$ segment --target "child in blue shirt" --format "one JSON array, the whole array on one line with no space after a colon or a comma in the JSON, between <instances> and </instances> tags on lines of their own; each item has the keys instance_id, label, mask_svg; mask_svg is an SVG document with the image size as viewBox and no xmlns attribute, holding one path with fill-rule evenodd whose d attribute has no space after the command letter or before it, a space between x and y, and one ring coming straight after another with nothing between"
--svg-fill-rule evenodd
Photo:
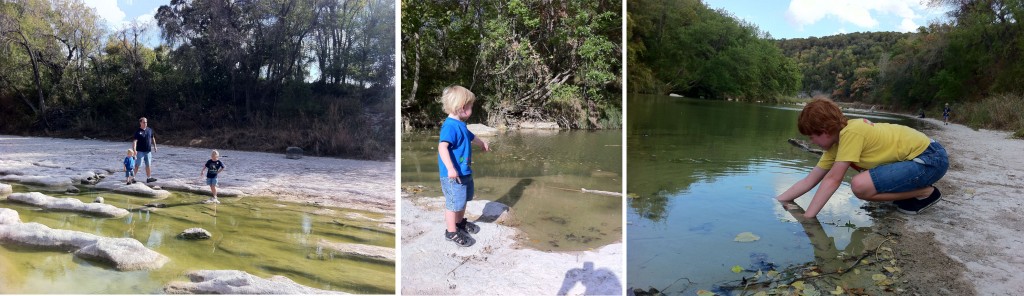
<instances>
[{"instance_id":1,"label":"child in blue shirt","mask_svg":"<svg viewBox=\"0 0 1024 296\"><path fill-rule=\"evenodd\" d=\"M128 148L127 152L127 156L124 158L123 163L125 171L126 185L129 185L135 182L134 179L135 155L134 150Z\"/></svg>"},{"instance_id":2,"label":"child in blue shirt","mask_svg":"<svg viewBox=\"0 0 1024 296\"><path fill-rule=\"evenodd\" d=\"M470 90L457 85L445 88L441 98L445 112L449 114L441 126L439 145L439 155L438 159L441 185L446 201L445 221L446 225L445 238L463 247L472 245L473 241L469 234L479 232L479 227L464 218L466 205L474 196L474 186L471 169L472 157L471 144L476 144L483 147L484 151L491 151L487 142L477 137L469 131L465 122L471 115L475 96Z\"/></svg>"},{"instance_id":3,"label":"child in blue shirt","mask_svg":"<svg viewBox=\"0 0 1024 296\"><path fill-rule=\"evenodd\" d=\"M943 111L944 125L948 125L950 115L951 111L951 108L949 107L949 103L945 103L945 106Z\"/></svg>"}]
</instances>

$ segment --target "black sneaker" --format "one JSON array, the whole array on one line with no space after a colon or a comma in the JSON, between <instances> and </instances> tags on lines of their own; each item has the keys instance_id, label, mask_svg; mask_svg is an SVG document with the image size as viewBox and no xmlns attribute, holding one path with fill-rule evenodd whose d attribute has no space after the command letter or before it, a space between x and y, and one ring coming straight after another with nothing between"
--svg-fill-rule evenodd
<instances>
[{"instance_id":1,"label":"black sneaker","mask_svg":"<svg viewBox=\"0 0 1024 296\"><path fill-rule=\"evenodd\" d=\"M896 201L893 202L899 211L905 214L913 215L918 214L938 202L941 198L941 193L937 187L931 186L935 189L927 199L920 199L914 198Z\"/></svg>"},{"instance_id":2,"label":"black sneaker","mask_svg":"<svg viewBox=\"0 0 1024 296\"><path fill-rule=\"evenodd\" d=\"M151 178L147 178L146 181L146 183L154 182L158 180L155 178L149 177Z\"/></svg>"},{"instance_id":3,"label":"black sneaker","mask_svg":"<svg viewBox=\"0 0 1024 296\"><path fill-rule=\"evenodd\" d=\"M460 222L456 224L458 230L461 230L471 234L475 234L479 233L480 229L479 226L474 223L470 222L465 218L462 218L464 219Z\"/></svg>"},{"instance_id":4,"label":"black sneaker","mask_svg":"<svg viewBox=\"0 0 1024 296\"><path fill-rule=\"evenodd\" d=\"M446 229L444 235L447 240L452 241L461 247L467 247L472 246L476 241L466 233L457 229L455 232L448 232Z\"/></svg>"}]
</instances>

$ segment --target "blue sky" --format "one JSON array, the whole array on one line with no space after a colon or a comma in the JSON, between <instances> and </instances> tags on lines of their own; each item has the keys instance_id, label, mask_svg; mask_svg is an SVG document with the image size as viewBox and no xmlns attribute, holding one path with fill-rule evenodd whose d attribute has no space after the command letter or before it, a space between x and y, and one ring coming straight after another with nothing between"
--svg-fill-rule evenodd
<instances>
[{"instance_id":1,"label":"blue sky","mask_svg":"<svg viewBox=\"0 0 1024 296\"><path fill-rule=\"evenodd\" d=\"M95 9L97 13L106 23L108 30L113 31L121 29L127 24L134 20L150 22L153 26L148 35L145 43L151 46L159 43L158 30L153 16L159 6L169 4L169 0L160 1L148 0L81 0L86 5Z\"/></svg>"},{"instance_id":2,"label":"blue sky","mask_svg":"<svg viewBox=\"0 0 1024 296\"><path fill-rule=\"evenodd\" d=\"M753 1L729 0L703 0L709 7L725 9L736 17L757 25L763 31L767 31L774 38L781 39L829 36L844 33L887 31L910 32L921 26L937 21L941 22L945 20L945 7L929 7L920 0L775 0Z\"/></svg>"}]
</instances>

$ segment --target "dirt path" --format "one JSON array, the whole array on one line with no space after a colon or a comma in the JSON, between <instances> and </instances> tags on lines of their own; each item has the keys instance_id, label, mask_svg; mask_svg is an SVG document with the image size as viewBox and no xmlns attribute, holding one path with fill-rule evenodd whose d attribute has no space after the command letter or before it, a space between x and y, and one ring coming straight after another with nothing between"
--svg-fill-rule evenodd
<instances>
[{"instance_id":1,"label":"dirt path","mask_svg":"<svg viewBox=\"0 0 1024 296\"><path fill-rule=\"evenodd\" d=\"M467 207L467 219L473 221L484 215L477 223L481 228L480 233L473 235L477 243L469 247L459 247L443 238L443 197L429 198L416 198L402 197L402 294L413 295L445 295L450 294L479 295L620 295L623 290L623 246L621 242L601 247L591 251L556 253L522 248L516 243L517 229L502 225L508 214L500 204L481 200L471 201Z\"/></svg>"},{"instance_id":2,"label":"dirt path","mask_svg":"<svg viewBox=\"0 0 1024 296\"><path fill-rule=\"evenodd\" d=\"M962 125L944 125L938 120L924 119L938 128L924 131L944 145L950 156L950 169L937 186L943 192L943 200L923 214L915 216L903 216L902 235L899 246L907 251L903 259L904 269L911 278L909 283L913 292L924 295L1018 295L1024 292L1024 203L1024 166L1024 140L1011 139L1009 132L982 130L976 131ZM935 252L941 252L949 256L941 256Z\"/></svg>"},{"instance_id":3,"label":"dirt path","mask_svg":"<svg viewBox=\"0 0 1024 296\"><path fill-rule=\"evenodd\" d=\"M393 223L395 208L394 179L394 162L365 161L317 157L306 157L299 159L286 159L283 154L226 150L219 150L221 157L227 168L219 178L220 187L240 190L247 195L276 197L281 200L363 210L385 214L387 220ZM61 174L73 175L82 171L107 170L113 172L104 182L120 182L123 178L121 164L127 149L131 148L131 142L113 142L94 140L85 140L27 137L0 135L0 165L5 171L26 175L41 173L50 175ZM211 149L159 145L153 157L153 176L161 182L173 182L205 187L205 179L200 173L202 166L209 157ZM144 169L139 171L139 180L145 179Z\"/></svg>"}]
</instances>

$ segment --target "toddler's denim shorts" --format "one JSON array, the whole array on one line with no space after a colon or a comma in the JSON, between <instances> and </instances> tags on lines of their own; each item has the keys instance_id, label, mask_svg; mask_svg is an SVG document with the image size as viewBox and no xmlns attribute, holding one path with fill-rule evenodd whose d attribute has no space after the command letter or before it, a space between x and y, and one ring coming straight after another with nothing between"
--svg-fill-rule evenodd
<instances>
[{"instance_id":1,"label":"toddler's denim shorts","mask_svg":"<svg viewBox=\"0 0 1024 296\"><path fill-rule=\"evenodd\" d=\"M474 196L474 184L472 175L468 175L458 177L460 183L458 183L453 179L446 177L441 177L440 179L442 191L445 197L446 209L452 211L461 211L465 209L467 202L472 200Z\"/></svg>"},{"instance_id":2,"label":"toddler's denim shorts","mask_svg":"<svg viewBox=\"0 0 1024 296\"><path fill-rule=\"evenodd\" d=\"M912 160L887 164L868 170L877 192L882 193L891 193L906 192L930 186L942 178L947 171L949 165L947 151L937 142L933 140L924 152Z\"/></svg>"},{"instance_id":3,"label":"toddler's denim shorts","mask_svg":"<svg viewBox=\"0 0 1024 296\"><path fill-rule=\"evenodd\" d=\"M209 185L215 186L218 185L218 180L215 176L214 178L207 178L206 180L206 184Z\"/></svg>"}]
</instances>

